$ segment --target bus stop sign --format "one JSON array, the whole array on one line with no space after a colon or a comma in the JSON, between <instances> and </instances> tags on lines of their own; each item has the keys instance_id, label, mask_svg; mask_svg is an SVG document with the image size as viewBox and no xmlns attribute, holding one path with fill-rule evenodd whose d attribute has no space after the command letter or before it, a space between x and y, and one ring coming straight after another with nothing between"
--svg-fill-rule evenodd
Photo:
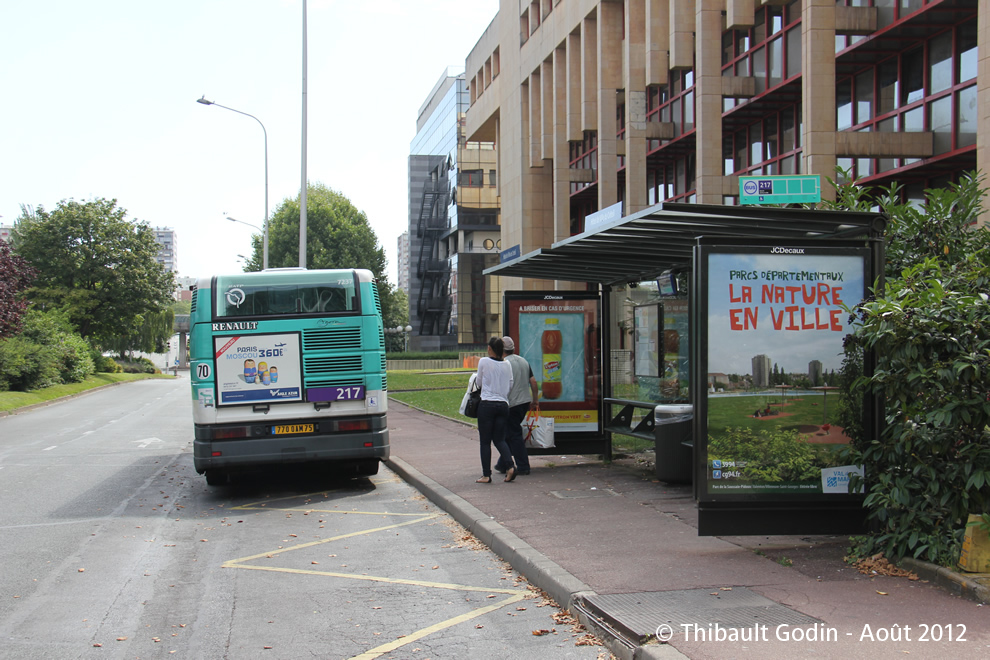
<instances>
[{"instance_id":1,"label":"bus stop sign","mask_svg":"<svg viewBox=\"0 0 990 660\"><path fill-rule=\"evenodd\" d=\"M817 203L821 201L821 192L820 175L779 175L773 176L739 177L740 195L740 204L775 204L798 203Z\"/></svg>"}]
</instances>

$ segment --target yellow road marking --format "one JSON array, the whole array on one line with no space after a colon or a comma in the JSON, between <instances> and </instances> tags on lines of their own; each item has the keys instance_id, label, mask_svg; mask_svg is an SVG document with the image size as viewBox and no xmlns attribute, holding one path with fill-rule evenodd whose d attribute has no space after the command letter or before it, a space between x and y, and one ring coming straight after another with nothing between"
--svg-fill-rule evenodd
<instances>
[{"instance_id":1,"label":"yellow road marking","mask_svg":"<svg viewBox=\"0 0 990 660\"><path fill-rule=\"evenodd\" d=\"M423 638L434 633L479 617L531 596L529 590L481 587L428 581L292 568L251 565L246 562L325 544L331 542L419 523L446 515L442 512L426 514L329 510L315 508L306 504L290 507L268 506L274 502L313 496L304 495L284 497L257 503L247 504L231 508L240 510L309 511L323 513L412 517L416 519L358 531L278 549L224 562L222 567L359 580L401 585L471 592L481 592L507 594L507 598L432 625L357 655L351 660L370 660Z\"/></svg>"},{"instance_id":2,"label":"yellow road marking","mask_svg":"<svg viewBox=\"0 0 990 660\"><path fill-rule=\"evenodd\" d=\"M261 506L253 507L249 505L243 505L238 507L233 507L239 510L262 510L299 512L297 511L347 515L345 514L380 516L396 516L403 517L422 516L427 514L421 513L398 513L383 511L363 511L331 509L321 509L310 506L288 507L279 507Z\"/></svg>"},{"instance_id":3,"label":"yellow road marking","mask_svg":"<svg viewBox=\"0 0 990 660\"><path fill-rule=\"evenodd\" d=\"M469 612L438 623L377 647L353 657L351 660L371 660L434 633L483 615L489 613L507 605L520 601L527 595L524 591L493 604L473 610Z\"/></svg>"},{"instance_id":4,"label":"yellow road marking","mask_svg":"<svg viewBox=\"0 0 990 660\"><path fill-rule=\"evenodd\" d=\"M417 519L376 528L361 530L337 536L270 551L263 552L258 554L225 562L221 567L235 567L240 563L276 554L280 554L314 546L325 544L334 541L414 524L441 516L441 513L436 513L423 516Z\"/></svg>"},{"instance_id":5,"label":"yellow road marking","mask_svg":"<svg viewBox=\"0 0 990 660\"><path fill-rule=\"evenodd\" d=\"M270 567L254 565L238 564L237 566L227 565L223 567L232 567L244 569L296 574L315 575L396 584L462 591L510 594L525 597L530 592L516 589L479 587L449 583L440 583L427 581L357 574L282 567Z\"/></svg>"}]
</instances>

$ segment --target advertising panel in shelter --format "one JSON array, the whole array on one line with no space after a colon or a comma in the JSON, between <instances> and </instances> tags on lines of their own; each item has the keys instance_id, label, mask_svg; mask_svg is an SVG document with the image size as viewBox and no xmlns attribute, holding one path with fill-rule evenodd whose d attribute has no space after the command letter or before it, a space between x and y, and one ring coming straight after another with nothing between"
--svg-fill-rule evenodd
<instances>
[{"instance_id":1,"label":"advertising panel in shelter","mask_svg":"<svg viewBox=\"0 0 990 660\"><path fill-rule=\"evenodd\" d=\"M597 295L584 292L536 291L505 292L505 310L508 333L516 343L517 353L528 361L539 386L541 414L554 417L555 434L569 433L601 432L601 388L600 303Z\"/></svg>"},{"instance_id":2,"label":"advertising panel in shelter","mask_svg":"<svg viewBox=\"0 0 990 660\"><path fill-rule=\"evenodd\" d=\"M214 338L217 389L219 398L218 405L246 404L301 401L303 389L299 333L283 333L234 336L218 336Z\"/></svg>"},{"instance_id":3,"label":"advertising panel in shelter","mask_svg":"<svg viewBox=\"0 0 990 660\"><path fill-rule=\"evenodd\" d=\"M703 402L707 433L701 435L704 470L699 496L708 500L804 498L827 499L849 495L849 475L864 472L860 466L844 465L839 450L851 441L836 419L844 339L851 331L850 311L866 295L869 252L866 248L801 244L789 245L702 246L699 253L706 276L700 318L705 320L706 395Z\"/></svg>"}]
</instances>

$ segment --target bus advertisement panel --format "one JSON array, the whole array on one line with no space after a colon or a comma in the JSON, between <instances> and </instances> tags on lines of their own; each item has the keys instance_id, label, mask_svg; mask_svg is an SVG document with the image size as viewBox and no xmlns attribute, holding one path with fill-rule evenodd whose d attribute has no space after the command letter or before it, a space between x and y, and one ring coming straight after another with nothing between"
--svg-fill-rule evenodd
<instances>
[{"instance_id":1,"label":"bus advertisement panel","mask_svg":"<svg viewBox=\"0 0 990 660\"><path fill-rule=\"evenodd\" d=\"M298 333L284 333L241 336L215 336L214 341L219 405L249 403L302 401L301 351Z\"/></svg>"}]
</instances>

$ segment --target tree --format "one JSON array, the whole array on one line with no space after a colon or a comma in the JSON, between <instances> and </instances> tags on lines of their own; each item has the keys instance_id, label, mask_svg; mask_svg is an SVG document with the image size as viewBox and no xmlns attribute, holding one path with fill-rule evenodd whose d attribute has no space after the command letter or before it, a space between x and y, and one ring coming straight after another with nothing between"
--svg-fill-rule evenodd
<instances>
[{"instance_id":1,"label":"tree","mask_svg":"<svg viewBox=\"0 0 990 660\"><path fill-rule=\"evenodd\" d=\"M16 249L38 272L34 285L28 292L30 299L42 308L61 308L67 311L69 319L83 337L96 347L101 348L119 344L119 337L136 336L147 315L164 311L172 301L175 277L157 262L158 247L152 230L144 223L126 220L126 210L118 207L116 201L99 198L85 203L63 199L51 213L41 207L18 229Z\"/></svg>"},{"instance_id":2,"label":"tree","mask_svg":"<svg viewBox=\"0 0 990 660\"><path fill-rule=\"evenodd\" d=\"M18 332L21 326L22 316L27 308L28 302L21 294L29 287L35 275L35 270L20 256L12 253L11 247L4 241L0 239L0 338L12 336Z\"/></svg>"},{"instance_id":3,"label":"tree","mask_svg":"<svg viewBox=\"0 0 990 660\"><path fill-rule=\"evenodd\" d=\"M400 299L387 278L385 253L364 212L360 211L342 194L320 183L311 183L307 193L307 268L314 269L357 268L370 270L377 279L385 327L394 327L408 322L408 307L404 296ZM299 266L299 234L300 198L284 199L269 219L269 268ZM256 235L252 238L254 250L251 258L245 266L245 271L257 271L261 269L263 252L262 236Z\"/></svg>"},{"instance_id":4,"label":"tree","mask_svg":"<svg viewBox=\"0 0 990 660\"><path fill-rule=\"evenodd\" d=\"M174 313L171 308L166 310L148 312L140 316L135 327L131 332L118 334L107 344L102 347L124 358L131 351L136 351L148 353L163 353L168 351L168 340L172 336L174 328Z\"/></svg>"}]
</instances>

